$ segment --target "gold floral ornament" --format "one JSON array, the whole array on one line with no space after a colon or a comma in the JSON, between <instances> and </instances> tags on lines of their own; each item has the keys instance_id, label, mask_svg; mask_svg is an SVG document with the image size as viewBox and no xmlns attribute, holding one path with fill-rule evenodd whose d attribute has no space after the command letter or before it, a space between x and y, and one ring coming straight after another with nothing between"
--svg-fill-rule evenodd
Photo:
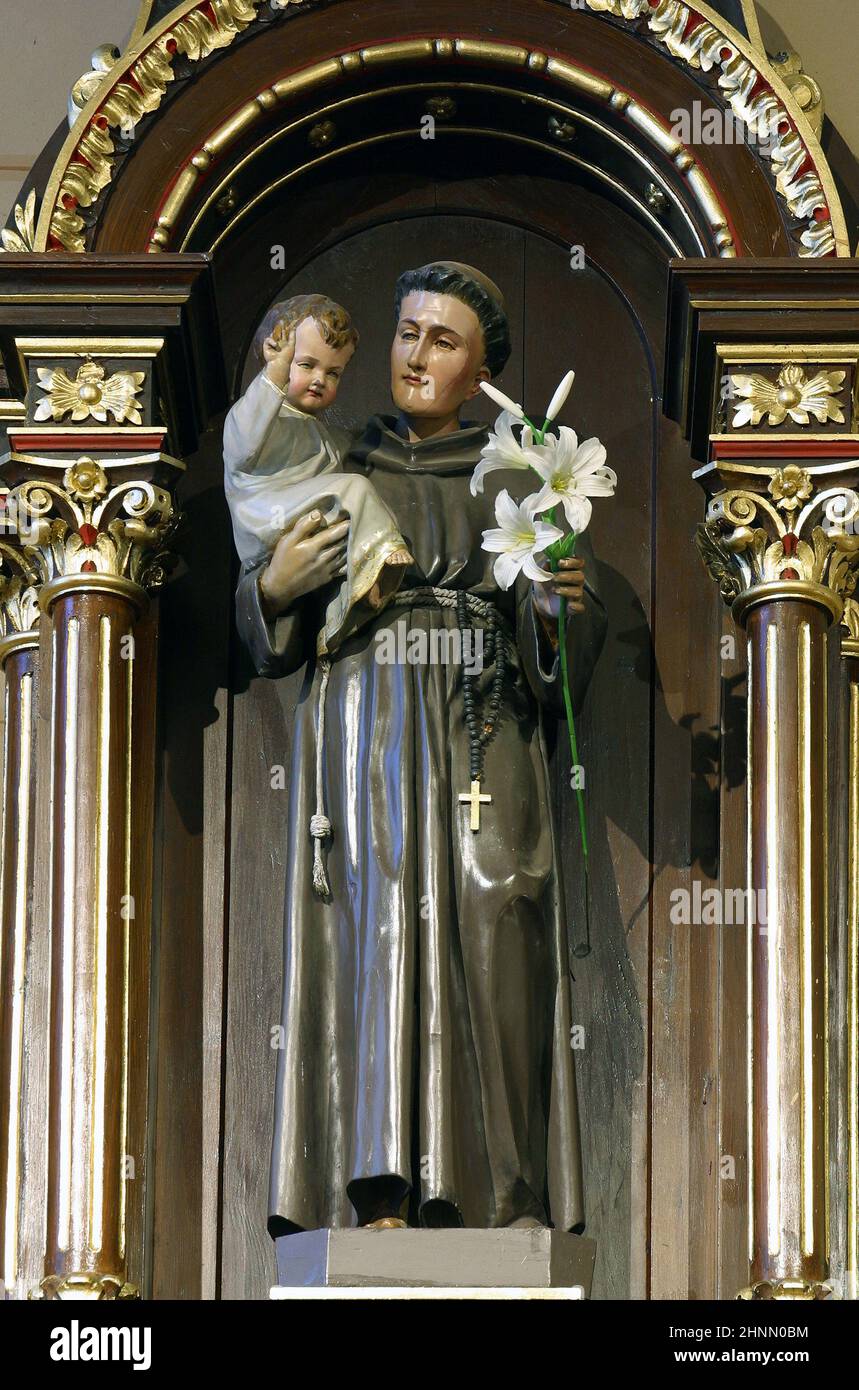
<instances>
[{"instance_id":1,"label":"gold floral ornament","mask_svg":"<svg viewBox=\"0 0 859 1390\"><path fill-rule=\"evenodd\" d=\"M733 428L737 429L749 424L756 427L766 414L769 425L780 425L788 416L798 425L809 425L811 415L818 423L825 424L828 420L843 425L845 416L836 398L840 393L846 376L846 371L821 371L809 379L801 365L792 362L783 368L775 382L759 374L733 374L730 379L735 394L744 399L734 406Z\"/></svg>"},{"instance_id":2,"label":"gold floral ornament","mask_svg":"<svg viewBox=\"0 0 859 1390\"><path fill-rule=\"evenodd\" d=\"M648 0L588 0L589 8L595 11L611 14L616 17L629 20L636 19L646 13L649 8Z\"/></svg>"},{"instance_id":3,"label":"gold floral ornament","mask_svg":"<svg viewBox=\"0 0 859 1390\"><path fill-rule=\"evenodd\" d=\"M108 480L102 468L93 459L82 457L68 468L63 475L63 485L76 501L91 502L107 494Z\"/></svg>"},{"instance_id":4,"label":"gold floral ornament","mask_svg":"<svg viewBox=\"0 0 859 1390\"><path fill-rule=\"evenodd\" d=\"M73 382L62 369L38 368L39 387L48 393L38 404L34 414L36 422L52 418L55 422L70 414L74 423L90 418L104 422L110 413L119 424L128 421L138 426L143 422L136 397L145 379L145 373L120 371L107 378L104 367L88 359L80 367Z\"/></svg>"},{"instance_id":5,"label":"gold floral ornament","mask_svg":"<svg viewBox=\"0 0 859 1390\"><path fill-rule=\"evenodd\" d=\"M796 511L804 501L811 497L813 488L810 474L796 465L791 464L775 472L769 484L769 491L780 509L788 513Z\"/></svg>"},{"instance_id":6,"label":"gold floral ornament","mask_svg":"<svg viewBox=\"0 0 859 1390\"><path fill-rule=\"evenodd\" d=\"M34 630L39 624L39 592L37 587L17 575L9 576L0 573L0 637L5 637Z\"/></svg>"}]
</instances>

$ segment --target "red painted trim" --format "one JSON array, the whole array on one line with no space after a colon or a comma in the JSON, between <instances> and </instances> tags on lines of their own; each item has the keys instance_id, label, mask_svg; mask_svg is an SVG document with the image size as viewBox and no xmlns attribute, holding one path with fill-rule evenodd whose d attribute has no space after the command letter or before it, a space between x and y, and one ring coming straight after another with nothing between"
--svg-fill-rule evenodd
<instances>
[{"instance_id":1,"label":"red painted trim","mask_svg":"<svg viewBox=\"0 0 859 1390\"><path fill-rule=\"evenodd\" d=\"M722 441L714 442L710 448L713 459L778 458L833 458L854 459L859 458L859 440L854 443L839 441L826 442L821 440L794 441L769 438L760 440L746 439L734 442Z\"/></svg>"},{"instance_id":2,"label":"red painted trim","mask_svg":"<svg viewBox=\"0 0 859 1390\"><path fill-rule=\"evenodd\" d=\"M88 450L134 452L160 450L164 444L165 432L154 434L143 434L134 436L122 435L76 433L49 435L18 433L9 433L10 446L14 451L27 452L60 452Z\"/></svg>"}]
</instances>

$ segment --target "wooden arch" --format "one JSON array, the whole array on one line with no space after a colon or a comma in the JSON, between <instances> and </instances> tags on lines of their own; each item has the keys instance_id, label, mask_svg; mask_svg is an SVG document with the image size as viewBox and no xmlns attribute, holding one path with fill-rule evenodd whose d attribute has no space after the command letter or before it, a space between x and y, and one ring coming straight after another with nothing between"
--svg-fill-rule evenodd
<instances>
[{"instance_id":1,"label":"wooden arch","mask_svg":"<svg viewBox=\"0 0 859 1390\"><path fill-rule=\"evenodd\" d=\"M441 0L426 17L381 4L356 11L338 0L321 10L300 0L273 8L259 0L185 0L135 41L111 70L69 134L47 183L35 235L35 250L122 252L218 248L271 198L310 171L359 150L375 161L397 142L421 142L421 116L433 113L440 139L453 142L475 134L496 143L547 151L583 178L596 182L660 234L675 255L816 257L848 254L846 227L834 183L818 140L789 91L753 46L705 4L692 9L674 0L588 0L575 9L545 0L512 11L502 0ZM753 142L707 143L701 117L714 110L743 123Z\"/></svg>"}]
</instances>

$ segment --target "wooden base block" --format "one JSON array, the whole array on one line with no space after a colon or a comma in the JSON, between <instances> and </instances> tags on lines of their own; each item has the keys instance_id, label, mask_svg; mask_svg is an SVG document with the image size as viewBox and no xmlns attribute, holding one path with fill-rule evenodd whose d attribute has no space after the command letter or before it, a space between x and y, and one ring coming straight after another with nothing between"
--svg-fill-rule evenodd
<instances>
[{"instance_id":1,"label":"wooden base block","mask_svg":"<svg viewBox=\"0 0 859 1390\"><path fill-rule=\"evenodd\" d=\"M288 1288L400 1288L571 1289L577 1286L589 1297L596 1247L592 1239L547 1229L501 1229L387 1230L339 1229L314 1231L280 1237L276 1241L279 1292L273 1289L271 1297L288 1296Z\"/></svg>"}]
</instances>

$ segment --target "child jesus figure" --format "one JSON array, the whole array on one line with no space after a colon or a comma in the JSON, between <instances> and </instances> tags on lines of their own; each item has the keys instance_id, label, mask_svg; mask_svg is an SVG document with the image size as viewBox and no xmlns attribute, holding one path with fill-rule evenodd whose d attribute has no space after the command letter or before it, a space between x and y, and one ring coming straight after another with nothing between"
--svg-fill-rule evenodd
<instances>
[{"instance_id":1,"label":"child jesus figure","mask_svg":"<svg viewBox=\"0 0 859 1390\"><path fill-rule=\"evenodd\" d=\"M242 562L253 562L271 553L280 537L312 509L330 526L349 517L346 557L338 586L326 602L325 620L318 639L319 653L330 653L373 612L381 609L398 587L412 558L394 517L365 477L341 471L352 439L347 431L326 424L318 417L335 400L341 378L358 344L358 335L346 310L321 294L296 296L272 307L256 334L255 347L264 367L229 412L224 427L225 491L231 514L236 547Z\"/></svg>"}]
</instances>

